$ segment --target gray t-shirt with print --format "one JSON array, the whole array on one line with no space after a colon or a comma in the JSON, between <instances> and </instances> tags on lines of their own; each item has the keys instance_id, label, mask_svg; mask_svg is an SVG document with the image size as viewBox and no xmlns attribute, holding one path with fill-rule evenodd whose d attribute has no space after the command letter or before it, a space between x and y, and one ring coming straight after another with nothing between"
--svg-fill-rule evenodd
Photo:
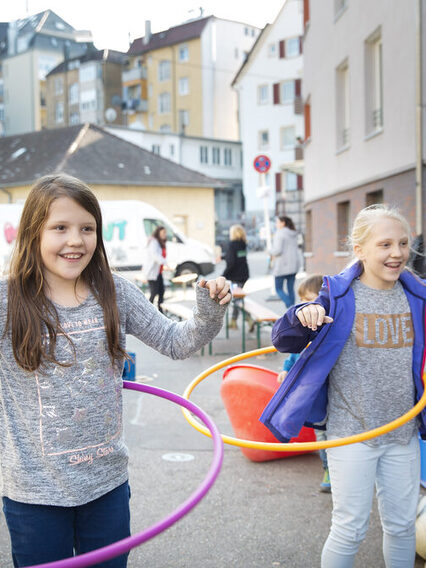
<instances>
[{"instance_id":1,"label":"gray t-shirt with print","mask_svg":"<svg viewBox=\"0 0 426 568\"><path fill-rule=\"evenodd\" d=\"M122 360L113 366L109 358L102 309L90 293L88 298L77 307L56 307L64 334L58 334L56 354L57 361L72 363L68 366L48 364L32 373L23 371L16 363L8 335L0 339L0 469L3 485L3 495L20 502L64 506L76 506L92 501L122 484L128 477L128 452L123 439L122 396ZM213 339L222 326L225 309L209 297L209 290L198 287L196 291L197 302L193 318L185 322L173 322L158 312L137 287L120 276L114 275L120 321L120 345L125 348L125 334L131 334L161 353L175 359L186 358ZM0 283L0 329L2 334L5 325L7 309L7 282L3 279ZM76 357L73 349L68 339L72 340Z\"/></svg>"},{"instance_id":2,"label":"gray t-shirt with print","mask_svg":"<svg viewBox=\"0 0 426 568\"><path fill-rule=\"evenodd\" d=\"M372 289L357 279L351 284L355 297L356 315L351 333L329 377L329 395L327 429L327 435L341 437L355 434L381 426L403 415L413 407L415 396L412 370L413 325L408 301L399 280L391 290ZM405 425L382 436L373 439L365 443L373 446L389 443L407 444L411 440L416 428L415 419Z\"/></svg>"}]
</instances>

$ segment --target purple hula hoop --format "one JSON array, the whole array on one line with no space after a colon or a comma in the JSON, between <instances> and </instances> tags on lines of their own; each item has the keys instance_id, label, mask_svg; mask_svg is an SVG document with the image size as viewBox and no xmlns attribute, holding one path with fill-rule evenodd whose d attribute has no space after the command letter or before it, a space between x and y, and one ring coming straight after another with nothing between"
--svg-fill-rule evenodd
<instances>
[{"instance_id":1,"label":"purple hula hoop","mask_svg":"<svg viewBox=\"0 0 426 568\"><path fill-rule=\"evenodd\" d=\"M84 568L108 560L125 553L138 546L162 532L186 515L207 493L218 476L223 460L223 442L219 431L217 427L207 414L192 402L174 393L160 388L127 381L123 381L123 388L140 391L164 398L186 408L200 419L211 432L214 446L213 460L206 476L197 489L178 507L169 515L159 522L136 534L99 549L70 558L53 562L35 565L26 568Z\"/></svg>"}]
</instances>

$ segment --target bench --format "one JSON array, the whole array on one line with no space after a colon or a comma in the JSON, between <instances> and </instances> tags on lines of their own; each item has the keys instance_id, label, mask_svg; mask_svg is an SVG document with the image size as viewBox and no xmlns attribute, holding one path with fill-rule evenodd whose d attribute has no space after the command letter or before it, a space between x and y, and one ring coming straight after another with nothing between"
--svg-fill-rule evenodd
<instances>
[{"instance_id":1,"label":"bench","mask_svg":"<svg viewBox=\"0 0 426 568\"><path fill-rule=\"evenodd\" d=\"M191 307L185 306L180 303L176 302L162 302L162 309L165 315L166 315L172 319L177 319L178 321L182 321L189 320L193 315L193 311ZM209 354L212 355L212 344L210 341L209 346ZM201 349L201 354L204 355L204 345Z\"/></svg>"},{"instance_id":2,"label":"bench","mask_svg":"<svg viewBox=\"0 0 426 568\"><path fill-rule=\"evenodd\" d=\"M187 273L174 277L170 280L171 285L173 290L176 285L178 285L182 286L184 299L186 296L186 292L187 286L188 284L192 284L197 280L198 276L196 273Z\"/></svg>"},{"instance_id":3,"label":"bench","mask_svg":"<svg viewBox=\"0 0 426 568\"><path fill-rule=\"evenodd\" d=\"M281 316L281 315L257 302L251 298L246 296L240 308L244 311L246 317L248 315L251 317L256 328L258 349L261 347L260 333L261 327L268 326L272 326Z\"/></svg>"}]
</instances>

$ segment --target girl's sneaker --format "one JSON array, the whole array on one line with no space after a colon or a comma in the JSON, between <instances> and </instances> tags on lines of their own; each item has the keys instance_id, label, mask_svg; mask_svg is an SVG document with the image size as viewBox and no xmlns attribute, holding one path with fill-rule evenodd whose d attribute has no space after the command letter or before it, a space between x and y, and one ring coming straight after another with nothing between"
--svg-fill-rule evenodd
<instances>
[{"instance_id":1,"label":"girl's sneaker","mask_svg":"<svg viewBox=\"0 0 426 568\"><path fill-rule=\"evenodd\" d=\"M331 485L330 481L329 472L327 468L324 472L324 475L323 480L320 485L320 490L321 492L330 493L331 491Z\"/></svg>"}]
</instances>

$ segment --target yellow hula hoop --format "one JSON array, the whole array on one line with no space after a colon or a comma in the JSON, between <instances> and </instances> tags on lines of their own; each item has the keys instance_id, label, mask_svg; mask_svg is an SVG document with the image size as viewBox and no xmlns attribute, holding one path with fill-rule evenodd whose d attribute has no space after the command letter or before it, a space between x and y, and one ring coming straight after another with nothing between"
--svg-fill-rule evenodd
<instances>
[{"instance_id":1,"label":"yellow hula hoop","mask_svg":"<svg viewBox=\"0 0 426 568\"><path fill-rule=\"evenodd\" d=\"M400 417L380 427L354 435L337 439L318 442L280 443L261 442L236 438L226 435L222 435L223 442L235 446L270 451L299 451L316 450L352 444L368 440L391 431L401 426L419 414L426 405L426 370L422 378L424 387L424 391L421 398L412 409ZM190 395L196 386L210 375L222 368L245 359L259 355L271 353L276 351L275 347L270 346L235 355L212 366L197 376L187 387L182 396L189 400ZM197 430L201 433L211 437L210 431L193 417L193 415L186 409L182 407L182 411L187 421Z\"/></svg>"}]
</instances>

